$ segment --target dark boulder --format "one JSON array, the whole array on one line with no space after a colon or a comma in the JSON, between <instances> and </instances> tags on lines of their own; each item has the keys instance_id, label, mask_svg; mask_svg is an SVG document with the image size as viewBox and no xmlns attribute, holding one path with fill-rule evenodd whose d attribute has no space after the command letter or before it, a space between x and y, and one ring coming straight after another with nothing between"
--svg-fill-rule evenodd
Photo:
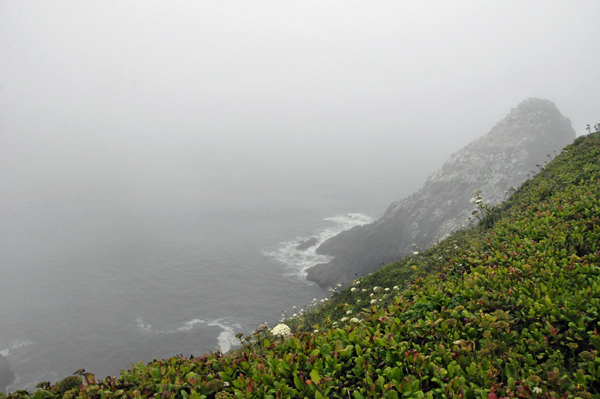
<instances>
[{"instance_id":1,"label":"dark boulder","mask_svg":"<svg viewBox=\"0 0 600 399\"><path fill-rule=\"evenodd\" d=\"M311 239L304 240L299 242L299 245L296 246L296 249L299 250L305 250L313 246L317 245L318 241L317 238L313 237L309 238Z\"/></svg>"}]
</instances>

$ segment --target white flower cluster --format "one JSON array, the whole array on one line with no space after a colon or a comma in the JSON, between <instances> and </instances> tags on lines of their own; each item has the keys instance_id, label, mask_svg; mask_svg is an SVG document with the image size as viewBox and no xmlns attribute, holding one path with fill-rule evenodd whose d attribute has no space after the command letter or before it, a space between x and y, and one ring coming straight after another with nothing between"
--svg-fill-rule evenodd
<instances>
[{"instance_id":1,"label":"white flower cluster","mask_svg":"<svg viewBox=\"0 0 600 399\"><path fill-rule=\"evenodd\" d=\"M480 190L477 190L472 194L476 196L468 201L475 204L474 208L467 220L472 221L476 218L478 218L481 220L482 215L484 218L486 213L488 204L483 202L483 197Z\"/></svg>"},{"instance_id":2,"label":"white flower cluster","mask_svg":"<svg viewBox=\"0 0 600 399\"><path fill-rule=\"evenodd\" d=\"M288 325L283 324L279 324L272 329L271 328L271 333L275 336L280 336L285 337L289 335L291 335L291 330Z\"/></svg>"}]
</instances>

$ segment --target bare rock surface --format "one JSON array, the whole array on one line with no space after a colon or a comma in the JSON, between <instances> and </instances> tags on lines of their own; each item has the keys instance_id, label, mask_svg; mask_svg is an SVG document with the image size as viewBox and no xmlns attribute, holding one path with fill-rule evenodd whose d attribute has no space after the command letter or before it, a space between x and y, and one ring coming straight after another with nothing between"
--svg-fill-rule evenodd
<instances>
[{"instance_id":1,"label":"bare rock surface","mask_svg":"<svg viewBox=\"0 0 600 399\"><path fill-rule=\"evenodd\" d=\"M459 228L465 223L473 208L473 204L469 202L475 190L480 190L485 202L493 204L501 202L506 196L506 191L519 186L542 165L577 137L569 119L563 117L554 104L547 100L531 98L522 102L486 134L452 155L441 168L427 179L423 188L410 196L391 204L383 216L374 223L355 227L327 240L317 248L317 253L333 256L333 260L326 264L321 264L308 269L307 279L323 287L349 283L358 276L369 274L384 265L410 254L415 243L418 248L426 248Z\"/></svg>"}]
</instances>

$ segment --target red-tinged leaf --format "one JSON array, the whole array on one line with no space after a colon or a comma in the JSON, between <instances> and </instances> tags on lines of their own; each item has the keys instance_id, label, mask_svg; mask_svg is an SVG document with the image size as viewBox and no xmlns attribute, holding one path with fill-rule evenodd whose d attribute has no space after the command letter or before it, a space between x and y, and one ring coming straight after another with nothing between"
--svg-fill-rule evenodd
<instances>
[{"instance_id":1,"label":"red-tinged leaf","mask_svg":"<svg viewBox=\"0 0 600 399\"><path fill-rule=\"evenodd\" d=\"M309 385L313 384L312 383L312 381L310 380L306 380L305 383Z\"/></svg>"},{"instance_id":2,"label":"red-tinged leaf","mask_svg":"<svg viewBox=\"0 0 600 399\"><path fill-rule=\"evenodd\" d=\"M488 395L488 399L498 399L497 395L493 393L489 393Z\"/></svg>"},{"instance_id":3,"label":"red-tinged leaf","mask_svg":"<svg viewBox=\"0 0 600 399\"><path fill-rule=\"evenodd\" d=\"M95 375L92 373L84 373L85 378L88 385L93 385L95 382Z\"/></svg>"},{"instance_id":4,"label":"red-tinged leaf","mask_svg":"<svg viewBox=\"0 0 600 399\"><path fill-rule=\"evenodd\" d=\"M529 394L530 392L528 387L521 385L517 387L517 390L519 397L528 398L529 398Z\"/></svg>"},{"instance_id":5,"label":"red-tinged leaf","mask_svg":"<svg viewBox=\"0 0 600 399\"><path fill-rule=\"evenodd\" d=\"M247 388L246 388L249 393L253 393L252 392L254 388L254 384L252 378L249 378L249 382Z\"/></svg>"}]
</instances>

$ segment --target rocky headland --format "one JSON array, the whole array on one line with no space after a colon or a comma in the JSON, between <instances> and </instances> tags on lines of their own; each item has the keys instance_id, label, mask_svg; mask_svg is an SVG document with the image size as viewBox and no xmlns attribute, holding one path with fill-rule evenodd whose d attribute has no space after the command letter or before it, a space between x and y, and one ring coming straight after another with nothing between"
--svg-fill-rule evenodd
<instances>
[{"instance_id":1,"label":"rocky headland","mask_svg":"<svg viewBox=\"0 0 600 399\"><path fill-rule=\"evenodd\" d=\"M452 155L442 168L427 179L423 188L410 196L391 204L383 216L374 223L355 227L327 240L317 248L317 253L334 257L329 263L316 265L308 270L307 279L325 287L349 283L357 277L371 273L382 266L430 245L466 224L474 206L470 201L475 190L480 190L485 202L493 204L501 202L506 196L507 191L520 185L567 144L571 143L576 136L569 119L565 118L553 103L547 100L531 98L522 102L486 134Z\"/></svg>"}]
</instances>

